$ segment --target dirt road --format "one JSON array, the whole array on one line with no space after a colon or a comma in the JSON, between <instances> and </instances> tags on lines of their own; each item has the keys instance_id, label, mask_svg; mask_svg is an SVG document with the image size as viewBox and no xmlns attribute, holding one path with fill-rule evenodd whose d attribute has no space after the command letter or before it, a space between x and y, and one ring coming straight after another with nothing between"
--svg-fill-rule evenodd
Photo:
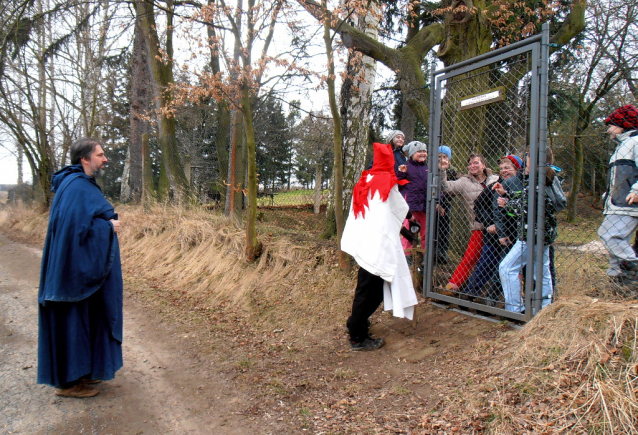
<instances>
[{"instance_id":1,"label":"dirt road","mask_svg":"<svg viewBox=\"0 0 638 435\"><path fill-rule=\"evenodd\" d=\"M103 434L237 434L268 433L257 419L235 413L240 403L242 408L251 400L222 373L215 370L214 363L197 360L187 348L188 338L152 316L128 298L125 302L124 368L119 371L115 379L98 385L100 393L97 397L83 400L57 398L52 387L36 384L37 350L37 292L41 254L40 250L15 243L0 234L0 359L0 434L76 434L80 433Z\"/></svg>"}]
</instances>

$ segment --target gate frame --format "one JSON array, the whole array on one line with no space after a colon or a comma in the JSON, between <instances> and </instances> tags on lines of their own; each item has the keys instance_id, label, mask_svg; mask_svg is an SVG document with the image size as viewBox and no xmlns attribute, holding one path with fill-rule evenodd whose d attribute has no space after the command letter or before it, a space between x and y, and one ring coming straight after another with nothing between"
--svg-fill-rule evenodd
<instances>
[{"instance_id":1,"label":"gate frame","mask_svg":"<svg viewBox=\"0 0 638 435\"><path fill-rule=\"evenodd\" d=\"M544 23L540 34L490 52L439 70L431 69L429 143L427 208L429 216L435 216L439 195L441 190L438 166L438 148L441 143L441 104L442 82L454 77L492 64L501 60L531 51L530 114L529 131L530 163L529 186L538 185L538 198L544 198L546 177L537 174L545 174L546 167L549 41L549 23ZM537 207L534 189L529 189L528 203L527 240L527 266L525 284L525 315L449 296L433 291L435 219L428 219L427 248L424 264L423 296L433 299L490 313L499 316L527 322L541 310L542 279L537 283L535 291L533 277L536 270L542 271L543 262L544 208L544 200ZM536 240L534 240L535 222L539 223Z\"/></svg>"}]
</instances>

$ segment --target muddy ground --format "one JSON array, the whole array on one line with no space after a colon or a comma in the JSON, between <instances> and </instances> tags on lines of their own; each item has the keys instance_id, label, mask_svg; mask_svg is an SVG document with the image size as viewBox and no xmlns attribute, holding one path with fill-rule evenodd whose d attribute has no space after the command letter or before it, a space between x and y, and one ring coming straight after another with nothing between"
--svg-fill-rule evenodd
<instances>
[{"instance_id":1,"label":"muddy ground","mask_svg":"<svg viewBox=\"0 0 638 435\"><path fill-rule=\"evenodd\" d=\"M56 398L51 387L36 384L37 346L37 291L41 253L37 247L20 244L0 234L0 430L4 434L210 434L481 433L489 415L451 415L438 412L442 404L456 394L481 371L482 352L494 354L489 343L495 338L516 334L508 323L481 320L422 301L417 310L417 323L395 318L379 311L373 318L372 334L386 338L387 345L375 352L350 352L342 324L314 330L300 330L292 323L289 328L268 329L229 306L210 308L193 307L180 298L180 291L161 290L161 284L130 277L125 278L124 366L113 381L100 383L98 397L83 400Z\"/></svg>"}]
</instances>

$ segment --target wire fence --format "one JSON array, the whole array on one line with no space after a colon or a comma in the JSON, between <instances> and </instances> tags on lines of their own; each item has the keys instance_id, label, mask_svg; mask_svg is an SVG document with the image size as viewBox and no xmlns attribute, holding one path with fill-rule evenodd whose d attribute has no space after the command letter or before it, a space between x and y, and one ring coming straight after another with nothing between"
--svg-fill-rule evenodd
<instances>
[{"instance_id":1,"label":"wire fence","mask_svg":"<svg viewBox=\"0 0 638 435\"><path fill-rule=\"evenodd\" d=\"M583 114L581 101L562 91L565 83L548 83L548 95L540 95L542 76L535 76L537 53L508 49L495 60L480 62L442 73L433 95L434 136L430 150L430 164L437 174L429 180L436 186L427 218L431 225L424 246L426 295L446 301L522 320L527 319L557 299L563 291L582 292L599 296L632 298L638 295L637 264L631 244L637 220L631 217L603 221L604 200L600 195L607 190L610 157L616 145L605 134L604 120L614 103L601 104L599 109ZM542 132L541 114L547 118L547 133ZM419 253L419 249L407 249L407 255ZM637 179L632 172L629 185ZM610 250L616 249L610 264ZM626 185L622 198L630 191Z\"/></svg>"}]
</instances>

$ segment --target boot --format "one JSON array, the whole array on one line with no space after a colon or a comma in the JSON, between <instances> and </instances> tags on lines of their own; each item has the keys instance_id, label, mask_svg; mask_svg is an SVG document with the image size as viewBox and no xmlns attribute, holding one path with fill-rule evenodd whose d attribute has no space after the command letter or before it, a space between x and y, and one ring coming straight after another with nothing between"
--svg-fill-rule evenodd
<instances>
[{"instance_id":1,"label":"boot","mask_svg":"<svg viewBox=\"0 0 638 435\"><path fill-rule=\"evenodd\" d=\"M626 260L621 262L620 267L620 268L624 273L625 274L630 277L637 277L638 279L638 261L626 261Z\"/></svg>"}]
</instances>

